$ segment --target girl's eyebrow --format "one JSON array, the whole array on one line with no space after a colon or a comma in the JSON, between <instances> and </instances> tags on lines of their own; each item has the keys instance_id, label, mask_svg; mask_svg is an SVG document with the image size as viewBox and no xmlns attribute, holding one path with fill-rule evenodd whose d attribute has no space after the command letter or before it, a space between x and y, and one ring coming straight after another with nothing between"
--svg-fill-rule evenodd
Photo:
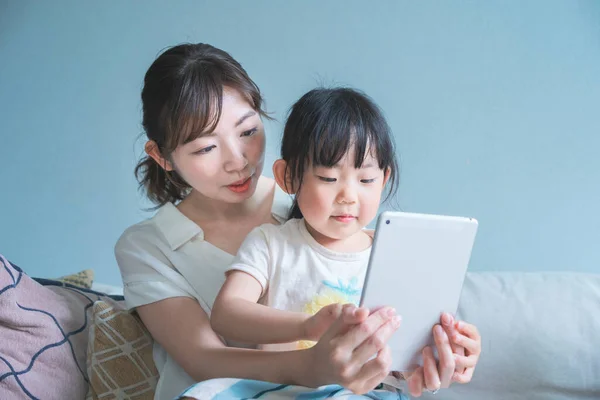
<instances>
[{"instance_id":1,"label":"girl's eyebrow","mask_svg":"<svg viewBox=\"0 0 600 400\"><path fill-rule=\"evenodd\" d=\"M359 168L364 169L379 167L377 165L371 162L367 162L369 163L364 164ZM339 169L342 167L338 164L336 164L330 167L325 167L328 168ZM318 166L317 166L315 167L320 167Z\"/></svg>"}]
</instances>

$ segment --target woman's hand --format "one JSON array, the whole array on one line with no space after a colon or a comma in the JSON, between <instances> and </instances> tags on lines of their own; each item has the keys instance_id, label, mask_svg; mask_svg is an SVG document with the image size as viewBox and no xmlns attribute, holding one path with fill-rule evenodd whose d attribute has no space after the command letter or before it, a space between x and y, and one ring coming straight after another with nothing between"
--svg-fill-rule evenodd
<instances>
[{"instance_id":1,"label":"woman's hand","mask_svg":"<svg viewBox=\"0 0 600 400\"><path fill-rule=\"evenodd\" d=\"M474 326L461 321L454 322L453 318L448 314L444 314L441 319L442 324L436 324L433 329L434 339L438 353L439 361L435 359L432 349L428 346L423 351L423 365L412 372L407 379L409 390L412 396L419 397L424 390L433 391L449 387L452 382L468 383L471 379L481 351L481 339L477 330Z\"/></svg>"},{"instance_id":2,"label":"woman's hand","mask_svg":"<svg viewBox=\"0 0 600 400\"><path fill-rule=\"evenodd\" d=\"M370 315L368 310L350 305L338 306L334 312L338 317L331 327L321 338L315 346L305 351L307 358L305 364L311 386L317 387L326 384L336 383L358 394L366 393L380 384L389 372L391 361L390 351L386 343L400 325L400 319L392 308L386 307L379 310Z\"/></svg>"},{"instance_id":3,"label":"woman's hand","mask_svg":"<svg viewBox=\"0 0 600 400\"><path fill-rule=\"evenodd\" d=\"M442 317L442 323L452 346L455 360L455 372L452 378L452 382L457 382L463 384L470 382L481 353L481 337L477 328L473 325L460 321L455 322L452 316L445 313Z\"/></svg>"}]
</instances>

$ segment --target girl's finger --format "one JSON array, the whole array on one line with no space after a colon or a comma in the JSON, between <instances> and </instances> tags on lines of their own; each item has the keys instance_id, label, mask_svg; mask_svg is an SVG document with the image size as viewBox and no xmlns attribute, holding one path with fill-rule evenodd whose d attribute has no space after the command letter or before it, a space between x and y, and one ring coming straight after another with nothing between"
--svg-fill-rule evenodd
<instances>
[{"instance_id":1,"label":"girl's finger","mask_svg":"<svg viewBox=\"0 0 600 400\"><path fill-rule=\"evenodd\" d=\"M347 304L343 306L342 313L344 321L348 324L356 324L361 323L365 321L369 315L369 310L363 307L357 307L352 304Z\"/></svg>"}]
</instances>

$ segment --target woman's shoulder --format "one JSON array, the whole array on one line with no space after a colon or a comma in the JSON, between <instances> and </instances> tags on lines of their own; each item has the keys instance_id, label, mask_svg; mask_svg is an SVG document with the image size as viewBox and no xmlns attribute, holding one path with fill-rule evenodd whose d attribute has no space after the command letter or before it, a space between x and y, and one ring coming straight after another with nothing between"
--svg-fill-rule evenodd
<instances>
[{"instance_id":1,"label":"woman's shoulder","mask_svg":"<svg viewBox=\"0 0 600 400\"><path fill-rule=\"evenodd\" d=\"M132 250L130 248L143 248L168 246L168 240L164 233L164 228L161 223L162 220L169 220L168 215L165 219L165 215L177 210L173 204L169 203L160 207L153 216L126 228L117 241L115 248L115 253Z\"/></svg>"}]
</instances>

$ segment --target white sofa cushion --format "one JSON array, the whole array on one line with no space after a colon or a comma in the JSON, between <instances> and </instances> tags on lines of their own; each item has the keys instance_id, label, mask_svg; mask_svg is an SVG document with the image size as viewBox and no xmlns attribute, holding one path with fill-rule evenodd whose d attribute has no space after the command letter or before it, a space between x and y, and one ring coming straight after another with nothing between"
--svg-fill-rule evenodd
<instances>
[{"instance_id":1,"label":"white sofa cushion","mask_svg":"<svg viewBox=\"0 0 600 400\"><path fill-rule=\"evenodd\" d=\"M472 381L469 385L455 385L434 396L439 400L549 400L600 399L600 275L569 273L507 273L475 272L467 275L460 302L458 317L477 326L482 334L482 355ZM424 399L434 399L432 395L424 395Z\"/></svg>"}]
</instances>

